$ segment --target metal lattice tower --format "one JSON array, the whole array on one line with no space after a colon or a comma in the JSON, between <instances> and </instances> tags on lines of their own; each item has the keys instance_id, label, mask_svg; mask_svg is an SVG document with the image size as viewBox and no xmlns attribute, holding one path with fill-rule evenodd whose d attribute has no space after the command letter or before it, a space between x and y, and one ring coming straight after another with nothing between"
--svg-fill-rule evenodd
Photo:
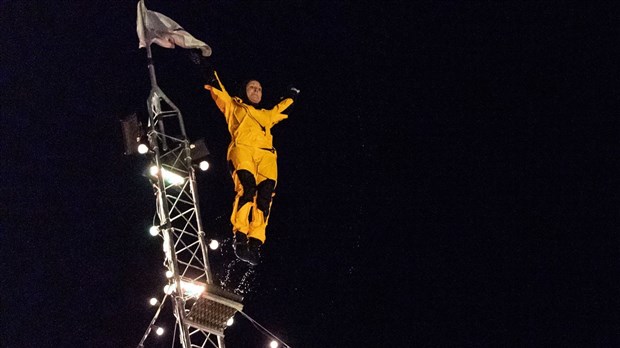
<instances>
[{"instance_id":1,"label":"metal lattice tower","mask_svg":"<svg viewBox=\"0 0 620 348\"><path fill-rule=\"evenodd\" d=\"M172 304L180 343L183 348L202 347L225 348L224 335L227 321L238 311L242 311L241 297L214 286L208 260L208 251L200 214L195 173L192 164L192 147L187 137L181 112L157 85L150 46L147 46L148 68L151 81L151 90L147 102L149 115L148 132L149 146L153 154L152 172L156 201L156 212L159 222L159 232L163 239L164 263L169 277L166 294L162 303L169 298ZM144 347L144 343L162 308L161 305L138 347ZM177 175L175 180L171 181L166 177L172 173Z\"/></svg>"}]
</instances>

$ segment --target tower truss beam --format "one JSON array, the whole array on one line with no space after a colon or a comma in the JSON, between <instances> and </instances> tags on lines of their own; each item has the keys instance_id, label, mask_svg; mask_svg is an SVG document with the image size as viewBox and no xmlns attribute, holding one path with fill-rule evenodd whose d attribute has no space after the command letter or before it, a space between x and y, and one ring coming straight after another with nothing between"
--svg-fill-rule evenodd
<instances>
[{"instance_id":1,"label":"tower truss beam","mask_svg":"<svg viewBox=\"0 0 620 348\"><path fill-rule=\"evenodd\" d=\"M171 276L168 281L166 293L171 301L182 348L207 347L225 348L224 333L227 321L238 311L242 310L241 297L214 286L208 259L207 245L200 215L195 172L192 163L190 142L187 137L181 112L157 85L150 47L147 46L148 65L151 82L151 91L146 103L149 113L149 128L147 133L150 147L153 153L153 186L156 196L156 206L159 228L163 239L164 265ZM170 175L174 175L174 180L170 180Z\"/></svg>"}]
</instances>

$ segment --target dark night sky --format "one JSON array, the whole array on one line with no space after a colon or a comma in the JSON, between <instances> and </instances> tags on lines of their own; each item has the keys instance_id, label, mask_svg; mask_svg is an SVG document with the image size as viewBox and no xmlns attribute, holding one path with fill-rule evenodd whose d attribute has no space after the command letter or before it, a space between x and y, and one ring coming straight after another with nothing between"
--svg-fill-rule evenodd
<instances>
[{"instance_id":1,"label":"dark night sky","mask_svg":"<svg viewBox=\"0 0 620 348\"><path fill-rule=\"evenodd\" d=\"M275 101L287 85L293 84L303 91L290 118L274 127L280 177L262 260L245 295L244 311L293 347L579 346L608 347L620 345L617 287L618 238L610 231L618 222L618 183L612 163L617 159L618 127L608 110L618 99L618 61L608 49L617 46L617 11L585 2L416 2L266 1L148 1L147 8L166 14L213 48L213 61L228 90L251 76L262 81L266 99ZM145 302L163 288L161 243L146 233L156 207L139 158L124 156L119 119L133 112L145 117L149 84L144 51L139 49L135 28L136 1L0 1L0 108L0 232L1 260L0 345L4 347L136 347L154 312ZM205 229L210 236L228 238L232 185L225 169L226 126L181 48L169 50L153 46L159 85L182 110L190 138L204 137L212 153L210 171L200 176L200 199ZM265 347L265 340L247 321L238 316L236 325L227 330L227 347ZM212 253L212 266L219 276L227 253Z\"/></svg>"}]
</instances>

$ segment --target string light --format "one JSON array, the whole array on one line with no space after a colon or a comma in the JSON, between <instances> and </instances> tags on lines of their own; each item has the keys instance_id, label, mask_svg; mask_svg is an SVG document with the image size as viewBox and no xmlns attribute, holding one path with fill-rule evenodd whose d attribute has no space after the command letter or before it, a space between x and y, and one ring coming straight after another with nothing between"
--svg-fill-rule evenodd
<instances>
[{"instance_id":1,"label":"string light","mask_svg":"<svg viewBox=\"0 0 620 348\"><path fill-rule=\"evenodd\" d=\"M140 144L137 149L138 153L141 154L146 154L149 150L148 146L144 144Z\"/></svg>"},{"instance_id":2,"label":"string light","mask_svg":"<svg viewBox=\"0 0 620 348\"><path fill-rule=\"evenodd\" d=\"M213 239L209 244L209 248L212 250L216 250L219 246L219 242L217 240Z\"/></svg>"},{"instance_id":3,"label":"string light","mask_svg":"<svg viewBox=\"0 0 620 348\"><path fill-rule=\"evenodd\" d=\"M152 226L151 228L150 226L149 233L153 236L157 236L159 233L159 227L157 226Z\"/></svg>"}]
</instances>

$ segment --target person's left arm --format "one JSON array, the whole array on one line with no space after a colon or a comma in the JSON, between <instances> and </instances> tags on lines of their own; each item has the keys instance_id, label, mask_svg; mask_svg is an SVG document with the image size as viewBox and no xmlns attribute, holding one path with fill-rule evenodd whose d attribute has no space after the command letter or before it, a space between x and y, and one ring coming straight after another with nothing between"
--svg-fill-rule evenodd
<instances>
[{"instance_id":1,"label":"person's left arm","mask_svg":"<svg viewBox=\"0 0 620 348\"><path fill-rule=\"evenodd\" d=\"M290 113L292 109L291 105L295 102L296 98L300 91L300 90L292 86L287 86L286 96L272 109L273 113L272 120L272 124L275 124L280 121L287 118Z\"/></svg>"}]
</instances>

